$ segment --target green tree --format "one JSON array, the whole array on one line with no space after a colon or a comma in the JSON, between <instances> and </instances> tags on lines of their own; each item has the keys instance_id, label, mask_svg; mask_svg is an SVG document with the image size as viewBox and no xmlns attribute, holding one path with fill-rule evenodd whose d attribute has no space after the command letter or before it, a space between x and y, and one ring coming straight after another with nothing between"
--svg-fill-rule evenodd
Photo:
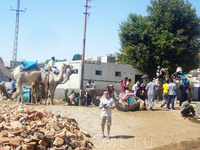
<instances>
[{"instance_id":1,"label":"green tree","mask_svg":"<svg viewBox=\"0 0 200 150\"><path fill-rule=\"evenodd\" d=\"M142 26L136 27L137 21L133 20L130 24L131 15L129 15L128 20L124 22L120 25L120 31L119 35L121 44L122 45L120 51L123 53L119 54L121 63L125 63L134 65L135 67L152 76L155 76L155 71L158 65L162 67L168 67L171 74L176 70L176 63L178 63L183 67L183 71L187 73L191 70L198 68L199 64L198 54L200 46L199 42L200 30L200 20L196 14L196 10L191 8L191 4L187 2L185 4L184 0L151 0L151 6L148 6L147 10L148 14L147 18L145 17L140 17L147 21L143 21ZM134 36L138 41L134 42L128 38L130 35ZM123 27L125 24L129 24L128 28ZM147 41L139 39L144 39L144 33ZM140 32L140 37L135 33ZM144 23L146 28L145 30L143 27ZM130 53L133 57L129 57ZM135 28L135 30L131 29Z\"/></svg>"},{"instance_id":2,"label":"green tree","mask_svg":"<svg viewBox=\"0 0 200 150\"><path fill-rule=\"evenodd\" d=\"M82 55L78 54L75 54L72 59L73 60L81 60L82 59Z\"/></svg>"}]
</instances>

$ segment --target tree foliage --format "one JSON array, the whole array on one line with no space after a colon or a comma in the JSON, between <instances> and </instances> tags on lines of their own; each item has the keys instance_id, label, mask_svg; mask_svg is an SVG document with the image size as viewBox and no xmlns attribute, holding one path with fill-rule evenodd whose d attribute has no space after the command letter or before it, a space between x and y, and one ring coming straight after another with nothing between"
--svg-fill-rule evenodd
<instances>
[{"instance_id":1,"label":"tree foliage","mask_svg":"<svg viewBox=\"0 0 200 150\"><path fill-rule=\"evenodd\" d=\"M147 7L148 16L144 17L140 15L134 14L129 14L127 20L120 24L119 36L121 44L120 54L118 53L120 63L127 64L131 64L145 73L149 74L149 75L154 77L157 66L165 67L169 68L170 74L176 70L176 63L179 63L182 67L184 72L189 72L190 70L198 68L199 64L198 54L200 46L199 42L200 30L200 20L196 14L196 10L191 8L191 4L187 2L185 4L184 0L151 0L151 6Z\"/></svg>"},{"instance_id":2,"label":"tree foliage","mask_svg":"<svg viewBox=\"0 0 200 150\"><path fill-rule=\"evenodd\" d=\"M82 59L82 55L78 54L75 54L72 59L73 60L81 60Z\"/></svg>"}]
</instances>

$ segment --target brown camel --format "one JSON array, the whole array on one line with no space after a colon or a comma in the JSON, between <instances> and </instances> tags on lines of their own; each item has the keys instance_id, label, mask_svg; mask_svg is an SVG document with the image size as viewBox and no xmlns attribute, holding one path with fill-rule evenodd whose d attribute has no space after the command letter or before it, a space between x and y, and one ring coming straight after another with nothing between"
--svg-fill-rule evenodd
<instances>
[{"instance_id":1,"label":"brown camel","mask_svg":"<svg viewBox=\"0 0 200 150\"><path fill-rule=\"evenodd\" d=\"M18 99L17 103L19 103L21 99L21 103L23 103L23 96L22 83L26 83L25 82L29 83L38 81L42 84L44 84L44 88L46 96L45 95L45 99L47 99L47 93L48 77L46 73L43 69L39 68L36 68L28 70L22 70L21 64L12 70L8 70L5 66L3 61L1 57L0 58L0 68L3 73L3 74L7 76L15 79L17 83L18 89L17 87Z\"/></svg>"},{"instance_id":2,"label":"brown camel","mask_svg":"<svg viewBox=\"0 0 200 150\"><path fill-rule=\"evenodd\" d=\"M48 100L47 104L49 103L53 105L53 101L54 95L55 90L58 84L62 84L66 83L69 79L70 76L73 72L73 68L72 70L73 66L71 65L63 64L63 65L59 74L57 75L56 75L52 72L50 72L49 77L49 85L48 96L50 99L50 103ZM68 69L67 74L66 72L65 76L63 76L64 72ZM45 103L46 105L46 100Z\"/></svg>"}]
</instances>

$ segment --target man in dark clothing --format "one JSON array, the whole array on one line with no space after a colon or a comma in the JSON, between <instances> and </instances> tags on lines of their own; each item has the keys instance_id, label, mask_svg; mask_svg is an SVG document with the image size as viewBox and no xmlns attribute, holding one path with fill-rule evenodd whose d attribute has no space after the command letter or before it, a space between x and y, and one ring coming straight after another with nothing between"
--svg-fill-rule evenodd
<instances>
[{"instance_id":1,"label":"man in dark clothing","mask_svg":"<svg viewBox=\"0 0 200 150\"><path fill-rule=\"evenodd\" d=\"M188 99L188 86L185 80L182 85L180 85L179 89L181 90L181 94L180 105L179 103L180 107L182 103Z\"/></svg>"}]
</instances>

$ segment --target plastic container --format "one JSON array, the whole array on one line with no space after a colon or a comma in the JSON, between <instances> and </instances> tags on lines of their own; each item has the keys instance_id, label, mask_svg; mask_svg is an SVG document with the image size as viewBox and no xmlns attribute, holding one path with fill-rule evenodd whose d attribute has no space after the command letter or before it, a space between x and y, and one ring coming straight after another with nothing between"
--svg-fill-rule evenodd
<instances>
[{"instance_id":1,"label":"plastic container","mask_svg":"<svg viewBox=\"0 0 200 150\"><path fill-rule=\"evenodd\" d=\"M30 102L30 89L24 89L23 92L23 98L25 102Z\"/></svg>"}]
</instances>

